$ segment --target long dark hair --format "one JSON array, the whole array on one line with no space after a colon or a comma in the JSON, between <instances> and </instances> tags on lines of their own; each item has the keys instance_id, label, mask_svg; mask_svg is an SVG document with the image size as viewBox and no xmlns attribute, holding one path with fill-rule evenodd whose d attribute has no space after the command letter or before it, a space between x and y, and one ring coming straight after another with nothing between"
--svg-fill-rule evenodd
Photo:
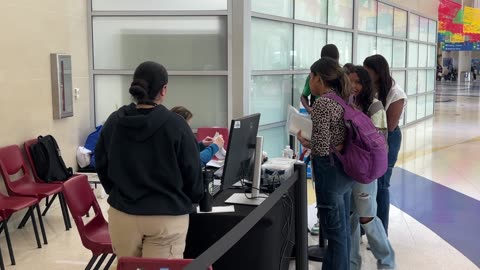
<instances>
[{"instance_id":1,"label":"long dark hair","mask_svg":"<svg viewBox=\"0 0 480 270\"><path fill-rule=\"evenodd\" d=\"M315 75L320 75L323 82L326 86L330 87L341 97L347 101L351 93L351 87L349 79L344 70L340 66L337 61L329 57L323 57L315 62L310 68L311 72Z\"/></svg>"},{"instance_id":2,"label":"long dark hair","mask_svg":"<svg viewBox=\"0 0 480 270\"><path fill-rule=\"evenodd\" d=\"M160 64L152 61L148 61L141 64L136 68L131 85L129 92L138 103L142 103L149 104L153 102L159 93L162 89L168 82L168 74L165 68Z\"/></svg>"},{"instance_id":3,"label":"long dark hair","mask_svg":"<svg viewBox=\"0 0 480 270\"><path fill-rule=\"evenodd\" d=\"M368 68L374 71L378 76L378 82L376 82L376 86L378 93L378 98L385 107L386 105L386 100L389 92L392 87L395 83L394 79L390 76L390 69L387 60L381 55L376 55L370 56L365 59L363 63L364 67Z\"/></svg>"},{"instance_id":4,"label":"long dark hair","mask_svg":"<svg viewBox=\"0 0 480 270\"><path fill-rule=\"evenodd\" d=\"M358 76L360 83L362 87L362 91L355 97L355 104L366 114L368 114L368 110L374 99L376 94L376 90L373 86L371 78L368 72L364 67L360 66L348 65L346 64L344 67L348 75L354 73Z\"/></svg>"}]
</instances>

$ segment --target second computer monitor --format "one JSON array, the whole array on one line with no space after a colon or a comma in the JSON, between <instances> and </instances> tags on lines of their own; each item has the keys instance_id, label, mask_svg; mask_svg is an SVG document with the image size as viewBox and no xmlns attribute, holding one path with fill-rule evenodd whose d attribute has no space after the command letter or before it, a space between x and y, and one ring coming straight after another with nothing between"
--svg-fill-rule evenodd
<instances>
[{"instance_id":1,"label":"second computer monitor","mask_svg":"<svg viewBox=\"0 0 480 270\"><path fill-rule=\"evenodd\" d=\"M260 114L254 114L236 119L232 119L230 128L229 139L229 145L223 170L222 181L222 190L230 187L235 183L241 180L248 180L252 181L255 156L256 140L260 118Z\"/></svg>"}]
</instances>

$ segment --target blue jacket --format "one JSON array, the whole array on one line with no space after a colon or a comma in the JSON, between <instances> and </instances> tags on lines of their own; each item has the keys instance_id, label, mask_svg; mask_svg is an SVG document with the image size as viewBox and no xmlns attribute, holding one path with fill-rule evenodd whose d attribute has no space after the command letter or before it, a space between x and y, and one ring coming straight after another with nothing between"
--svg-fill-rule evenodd
<instances>
[{"instance_id":1,"label":"blue jacket","mask_svg":"<svg viewBox=\"0 0 480 270\"><path fill-rule=\"evenodd\" d=\"M203 167L207 166L206 165L213 157L219 150L219 146L214 143L213 143L207 147L204 146L202 142L199 142L198 144L200 152L200 156L201 166Z\"/></svg>"}]
</instances>

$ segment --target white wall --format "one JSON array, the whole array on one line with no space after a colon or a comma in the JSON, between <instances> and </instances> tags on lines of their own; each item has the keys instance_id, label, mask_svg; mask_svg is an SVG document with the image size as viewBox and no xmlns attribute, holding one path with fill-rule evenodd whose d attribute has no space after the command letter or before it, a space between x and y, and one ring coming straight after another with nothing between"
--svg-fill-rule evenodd
<instances>
[{"instance_id":1,"label":"white wall","mask_svg":"<svg viewBox=\"0 0 480 270\"><path fill-rule=\"evenodd\" d=\"M90 131L90 110L88 68L87 1L72 1L58 0L38 1L17 0L13 1L2 1L0 21L2 38L0 44L0 85L1 89L0 106L1 123L0 130L0 147L12 144L22 145L25 140L41 135L52 134L58 142L67 165L76 168L75 155L76 147L84 142L86 136ZM72 55L73 87L80 88L80 98L74 101L74 117L58 120L53 120L50 64L50 53L67 53Z\"/></svg>"}]
</instances>

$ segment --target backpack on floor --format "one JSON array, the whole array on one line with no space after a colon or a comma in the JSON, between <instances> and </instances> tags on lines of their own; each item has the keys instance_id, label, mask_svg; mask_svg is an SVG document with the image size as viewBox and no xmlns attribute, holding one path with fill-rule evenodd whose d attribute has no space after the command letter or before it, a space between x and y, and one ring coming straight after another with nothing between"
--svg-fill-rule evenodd
<instances>
[{"instance_id":1,"label":"backpack on floor","mask_svg":"<svg viewBox=\"0 0 480 270\"><path fill-rule=\"evenodd\" d=\"M59 181L65 181L73 175L73 171L71 167L67 168L62 158L60 150L56 141L53 136L49 135L45 136L38 136L38 142L30 146L30 151L37 174L40 178L46 182Z\"/></svg>"},{"instance_id":2,"label":"backpack on floor","mask_svg":"<svg viewBox=\"0 0 480 270\"><path fill-rule=\"evenodd\" d=\"M331 154L334 153L342 163L345 173L351 177L356 181L360 183L367 184L384 175L387 170L388 162L388 147L384 136L380 134L369 117L365 114L349 105L340 97L332 92L323 96L334 100L344 108L344 120L346 127L346 136L342 153L337 150L335 146L331 145L330 148Z\"/></svg>"}]
</instances>

